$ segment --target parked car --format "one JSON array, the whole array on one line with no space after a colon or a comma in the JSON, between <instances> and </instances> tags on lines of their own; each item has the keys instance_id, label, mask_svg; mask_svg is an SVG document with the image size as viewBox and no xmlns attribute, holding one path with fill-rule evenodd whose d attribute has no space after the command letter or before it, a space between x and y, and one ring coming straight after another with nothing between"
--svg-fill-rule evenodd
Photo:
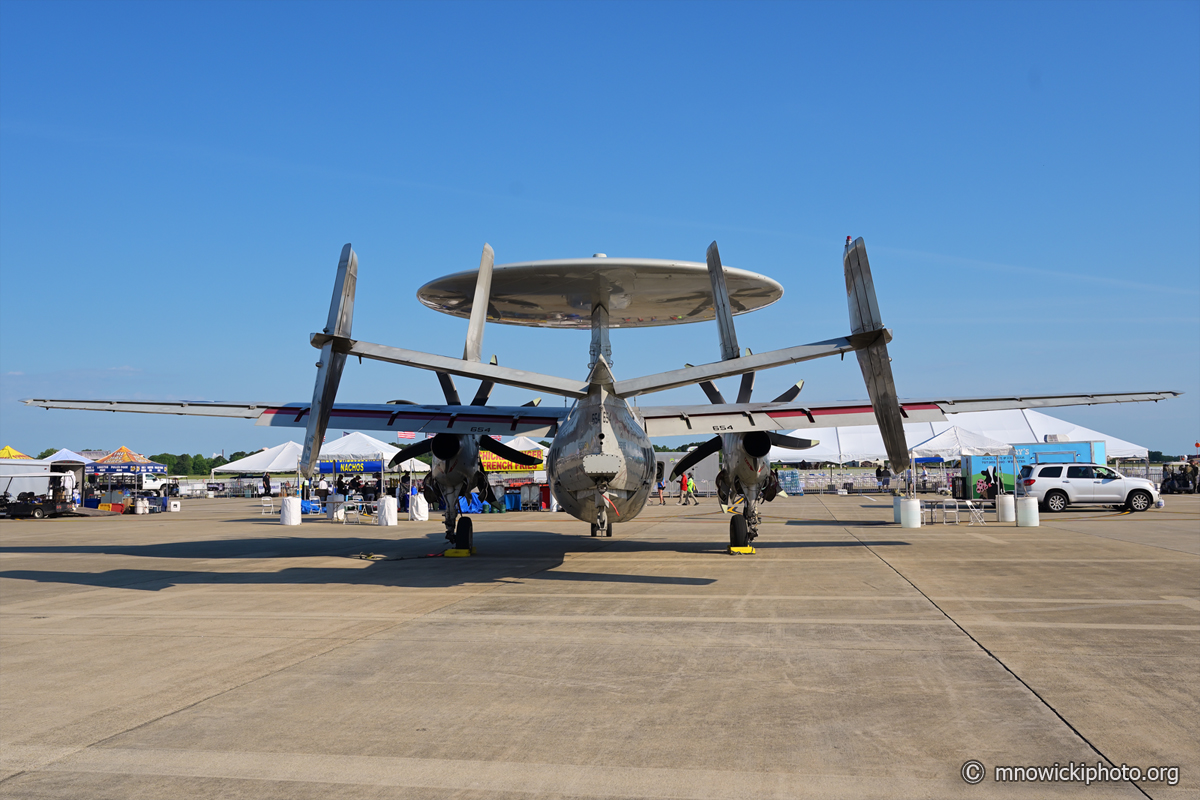
<instances>
[{"instance_id":1,"label":"parked car","mask_svg":"<svg viewBox=\"0 0 1200 800\"><path fill-rule=\"evenodd\" d=\"M1122 507L1139 512L1147 510L1159 501L1159 494L1153 483L1145 479L1124 476L1107 466L1088 463L1043 463L1023 466L1019 476L1020 491L1023 496L1036 498L1041 508L1053 512L1061 512L1071 505L1095 504Z\"/></svg>"}]
</instances>

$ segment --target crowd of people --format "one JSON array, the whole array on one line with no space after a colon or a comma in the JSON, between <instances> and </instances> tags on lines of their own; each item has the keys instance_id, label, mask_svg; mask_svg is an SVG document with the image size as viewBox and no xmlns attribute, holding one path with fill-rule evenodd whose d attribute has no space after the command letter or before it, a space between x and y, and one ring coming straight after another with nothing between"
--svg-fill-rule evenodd
<instances>
[{"instance_id":1,"label":"crowd of people","mask_svg":"<svg viewBox=\"0 0 1200 800\"><path fill-rule=\"evenodd\" d=\"M1168 464L1164 466L1160 485L1162 493L1166 494L1191 493L1200 493L1200 481L1197 476L1200 472L1195 460L1188 460L1181 465L1175 466Z\"/></svg>"}]
</instances>

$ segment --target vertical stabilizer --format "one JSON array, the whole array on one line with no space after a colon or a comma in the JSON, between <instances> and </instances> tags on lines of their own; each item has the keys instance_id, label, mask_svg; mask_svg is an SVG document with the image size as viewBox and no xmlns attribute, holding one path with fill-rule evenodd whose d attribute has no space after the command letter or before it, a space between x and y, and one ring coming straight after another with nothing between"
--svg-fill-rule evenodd
<instances>
[{"instance_id":1,"label":"vertical stabilizer","mask_svg":"<svg viewBox=\"0 0 1200 800\"><path fill-rule=\"evenodd\" d=\"M343 248L339 260L328 318L324 332L332 337L323 344L317 365L317 373L307 426L300 470L311 477L316 464L346 359L345 352L336 352L336 348L351 337L357 274L357 256L348 242Z\"/></svg>"},{"instance_id":2,"label":"vertical stabilizer","mask_svg":"<svg viewBox=\"0 0 1200 800\"><path fill-rule=\"evenodd\" d=\"M881 318L864 241L860 237L852 243L847 242L844 254L844 271L852 335L873 338L872 344L855 352L893 470L899 471L907 468L909 460L902 415L893 378L887 347L888 337Z\"/></svg>"}]
</instances>

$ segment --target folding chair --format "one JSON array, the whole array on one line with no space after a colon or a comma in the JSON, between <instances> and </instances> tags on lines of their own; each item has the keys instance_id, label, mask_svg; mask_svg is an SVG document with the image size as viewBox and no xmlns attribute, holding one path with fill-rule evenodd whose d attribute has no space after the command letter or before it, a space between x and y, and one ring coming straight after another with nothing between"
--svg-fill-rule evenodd
<instances>
[{"instance_id":1,"label":"folding chair","mask_svg":"<svg viewBox=\"0 0 1200 800\"><path fill-rule=\"evenodd\" d=\"M274 508L273 497L268 495L263 495L260 504L261 510L260 515L274 515Z\"/></svg>"},{"instance_id":2,"label":"folding chair","mask_svg":"<svg viewBox=\"0 0 1200 800\"><path fill-rule=\"evenodd\" d=\"M958 509L958 500L946 500L941 503L942 511L942 525L948 524L949 516L952 512L955 526L959 524Z\"/></svg>"},{"instance_id":3,"label":"folding chair","mask_svg":"<svg viewBox=\"0 0 1200 800\"><path fill-rule=\"evenodd\" d=\"M969 525L986 525L983 513L982 505L978 505L974 502L969 500L966 503L970 516Z\"/></svg>"}]
</instances>

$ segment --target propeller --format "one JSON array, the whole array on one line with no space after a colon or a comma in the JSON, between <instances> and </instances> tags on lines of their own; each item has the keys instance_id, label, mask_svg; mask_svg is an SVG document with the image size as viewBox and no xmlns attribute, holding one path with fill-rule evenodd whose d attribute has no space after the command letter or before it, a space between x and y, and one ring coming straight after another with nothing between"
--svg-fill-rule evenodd
<instances>
[{"instance_id":1,"label":"propeller","mask_svg":"<svg viewBox=\"0 0 1200 800\"><path fill-rule=\"evenodd\" d=\"M479 447L507 460L522 466L534 466L542 463L542 459L525 454L499 442L489 436L481 436L479 440Z\"/></svg>"},{"instance_id":2,"label":"propeller","mask_svg":"<svg viewBox=\"0 0 1200 800\"><path fill-rule=\"evenodd\" d=\"M433 439L426 439L422 441L409 446L403 449L393 456L388 465L390 469L408 460L431 452L433 445Z\"/></svg>"},{"instance_id":3,"label":"propeller","mask_svg":"<svg viewBox=\"0 0 1200 800\"><path fill-rule=\"evenodd\" d=\"M819 440L812 440L799 438L773 432L766 432L773 446L780 447L785 449L802 450L813 448L819 444Z\"/></svg>"},{"instance_id":4,"label":"propeller","mask_svg":"<svg viewBox=\"0 0 1200 800\"><path fill-rule=\"evenodd\" d=\"M495 385L494 381L485 380L481 382L475 395L471 402L472 406L486 406L491 392ZM493 355L490 361L490 365L497 365L498 361L497 356Z\"/></svg>"},{"instance_id":5,"label":"propeller","mask_svg":"<svg viewBox=\"0 0 1200 800\"><path fill-rule=\"evenodd\" d=\"M716 436L698 446L678 462L670 474L670 480L674 480L708 456L720 449L722 441L720 436Z\"/></svg>"},{"instance_id":6,"label":"propeller","mask_svg":"<svg viewBox=\"0 0 1200 800\"><path fill-rule=\"evenodd\" d=\"M357 273L357 257L349 242L342 249L337 270L327 322L323 332L331 338L322 345L320 358L316 364L317 372L301 460L301 471L308 476L313 475L346 359L346 354L334 350L351 336Z\"/></svg>"},{"instance_id":7,"label":"propeller","mask_svg":"<svg viewBox=\"0 0 1200 800\"><path fill-rule=\"evenodd\" d=\"M801 380L773 400L774 403L785 403L790 402L798 396L802 389L804 384L804 380Z\"/></svg>"}]
</instances>

